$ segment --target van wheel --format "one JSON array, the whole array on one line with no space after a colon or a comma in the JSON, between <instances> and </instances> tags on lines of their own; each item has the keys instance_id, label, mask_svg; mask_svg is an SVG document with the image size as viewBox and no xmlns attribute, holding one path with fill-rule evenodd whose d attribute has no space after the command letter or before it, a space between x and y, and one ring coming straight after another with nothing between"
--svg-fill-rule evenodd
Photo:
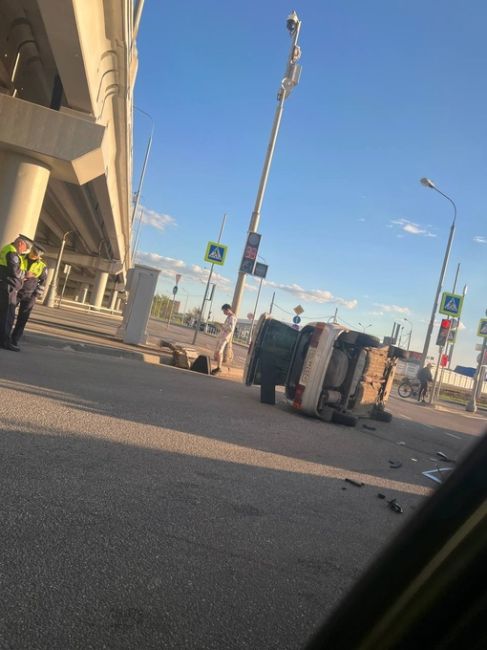
<instances>
[{"instance_id":1,"label":"van wheel","mask_svg":"<svg viewBox=\"0 0 487 650\"><path fill-rule=\"evenodd\" d=\"M351 415L338 411L334 411L332 417L332 423L339 424L351 427L355 427L357 423L357 418Z\"/></svg>"},{"instance_id":2,"label":"van wheel","mask_svg":"<svg viewBox=\"0 0 487 650\"><path fill-rule=\"evenodd\" d=\"M387 411L375 409L371 414L371 418L377 421L386 422L388 423L391 422L393 417L391 413Z\"/></svg>"}]
</instances>

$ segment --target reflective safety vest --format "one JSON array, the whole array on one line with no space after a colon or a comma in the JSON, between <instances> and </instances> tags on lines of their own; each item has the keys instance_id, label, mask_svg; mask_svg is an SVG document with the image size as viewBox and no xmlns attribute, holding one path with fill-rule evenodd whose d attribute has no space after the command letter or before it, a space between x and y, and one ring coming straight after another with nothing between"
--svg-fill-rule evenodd
<instances>
[{"instance_id":1,"label":"reflective safety vest","mask_svg":"<svg viewBox=\"0 0 487 650\"><path fill-rule=\"evenodd\" d=\"M18 254L16 249L14 245L12 244L6 244L0 251L0 266L7 266L7 254L12 252L13 253Z\"/></svg>"},{"instance_id":2,"label":"reflective safety vest","mask_svg":"<svg viewBox=\"0 0 487 650\"><path fill-rule=\"evenodd\" d=\"M13 244L6 244L0 251L0 267L7 267L8 265L7 254L12 253L19 257L19 267L22 272L25 272L27 266L23 255L19 255L16 248Z\"/></svg>"},{"instance_id":3,"label":"reflective safety vest","mask_svg":"<svg viewBox=\"0 0 487 650\"><path fill-rule=\"evenodd\" d=\"M20 255L23 262L22 270L27 271L32 274L37 278L41 276L43 272L46 267L46 263L41 259L33 260L34 261L29 260L28 255ZM29 261L31 261L30 267L29 265Z\"/></svg>"}]
</instances>

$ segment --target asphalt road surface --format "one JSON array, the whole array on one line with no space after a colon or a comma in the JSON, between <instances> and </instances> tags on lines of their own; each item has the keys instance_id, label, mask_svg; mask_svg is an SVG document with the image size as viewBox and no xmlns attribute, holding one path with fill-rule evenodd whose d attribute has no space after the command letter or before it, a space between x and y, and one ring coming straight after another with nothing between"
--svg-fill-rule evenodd
<instances>
[{"instance_id":1,"label":"asphalt road surface","mask_svg":"<svg viewBox=\"0 0 487 650\"><path fill-rule=\"evenodd\" d=\"M0 647L12 649L185 648L299 648L377 553L398 533L436 484L421 474L437 465L437 450L457 459L466 453L485 427L485 419L447 412L436 412L411 402L391 400L394 423L360 422L356 430L327 424L292 413L282 402L274 407L259 404L257 390L220 379L126 359L54 349L26 342L21 354L0 350L0 469ZM405 514L394 513L376 493L398 498ZM365 483L361 488L345 481L345 477Z\"/></svg>"}]
</instances>

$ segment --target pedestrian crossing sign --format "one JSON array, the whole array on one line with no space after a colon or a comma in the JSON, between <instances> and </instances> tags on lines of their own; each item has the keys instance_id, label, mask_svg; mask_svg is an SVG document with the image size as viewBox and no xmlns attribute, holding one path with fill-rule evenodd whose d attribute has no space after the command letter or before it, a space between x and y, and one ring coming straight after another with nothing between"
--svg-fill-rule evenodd
<instances>
[{"instance_id":1,"label":"pedestrian crossing sign","mask_svg":"<svg viewBox=\"0 0 487 650\"><path fill-rule=\"evenodd\" d=\"M477 330L477 335L484 338L487 338L487 318L484 318L479 321L478 332Z\"/></svg>"},{"instance_id":2,"label":"pedestrian crossing sign","mask_svg":"<svg viewBox=\"0 0 487 650\"><path fill-rule=\"evenodd\" d=\"M463 295L460 295L447 292L443 292L442 297L439 313L449 316L460 317L463 304Z\"/></svg>"},{"instance_id":3,"label":"pedestrian crossing sign","mask_svg":"<svg viewBox=\"0 0 487 650\"><path fill-rule=\"evenodd\" d=\"M207 246L205 255L204 260L212 264L224 265L225 260L227 252L227 246L222 244L210 241Z\"/></svg>"}]
</instances>

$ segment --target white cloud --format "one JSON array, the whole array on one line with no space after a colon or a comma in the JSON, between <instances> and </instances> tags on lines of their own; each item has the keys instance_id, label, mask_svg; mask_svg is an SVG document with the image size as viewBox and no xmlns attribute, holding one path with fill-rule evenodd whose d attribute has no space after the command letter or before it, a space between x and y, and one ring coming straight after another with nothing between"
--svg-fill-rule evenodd
<instances>
[{"instance_id":1,"label":"white cloud","mask_svg":"<svg viewBox=\"0 0 487 650\"><path fill-rule=\"evenodd\" d=\"M384 316L384 312L382 311L369 311L368 314L372 316L380 317Z\"/></svg>"},{"instance_id":2,"label":"white cloud","mask_svg":"<svg viewBox=\"0 0 487 650\"><path fill-rule=\"evenodd\" d=\"M172 227L176 225L176 220L169 215L156 212L145 207L141 206L140 208L141 212L141 219L142 223L153 227L163 232L168 226L172 226Z\"/></svg>"},{"instance_id":3,"label":"white cloud","mask_svg":"<svg viewBox=\"0 0 487 650\"><path fill-rule=\"evenodd\" d=\"M486 236L476 235L473 239L474 242L482 244L487 244L487 238Z\"/></svg>"},{"instance_id":4,"label":"white cloud","mask_svg":"<svg viewBox=\"0 0 487 650\"><path fill-rule=\"evenodd\" d=\"M406 307L402 307L394 304L390 305L378 303L374 303L375 306L379 308L382 312L389 313L406 314L410 314L410 309Z\"/></svg>"},{"instance_id":5,"label":"white cloud","mask_svg":"<svg viewBox=\"0 0 487 650\"><path fill-rule=\"evenodd\" d=\"M392 227L397 226L406 233L414 235L419 235L427 237L436 237L436 234L433 233L425 227L423 227L416 223L410 221L406 219L399 219L391 220L387 227Z\"/></svg>"},{"instance_id":6,"label":"white cloud","mask_svg":"<svg viewBox=\"0 0 487 650\"><path fill-rule=\"evenodd\" d=\"M357 306L358 302L356 299L348 300L335 296L330 291L319 289L307 290L296 284L289 285L265 280L264 285L289 293L298 299L304 302L311 302L320 304L329 303L337 304L343 306L348 309L353 309Z\"/></svg>"},{"instance_id":7,"label":"white cloud","mask_svg":"<svg viewBox=\"0 0 487 650\"><path fill-rule=\"evenodd\" d=\"M204 281L208 279L209 270L197 265L190 265L182 260L162 256L156 253L138 252L135 261L138 263L159 269L162 276L173 277L176 273L180 273L183 277L183 279L195 281L203 280ZM231 284L231 280L214 271L211 279L223 287L227 287Z\"/></svg>"},{"instance_id":8,"label":"white cloud","mask_svg":"<svg viewBox=\"0 0 487 650\"><path fill-rule=\"evenodd\" d=\"M245 289L246 291L257 292L258 290L258 286L250 284L249 285L248 280L245 285ZM252 275L251 277L253 277Z\"/></svg>"}]
</instances>

